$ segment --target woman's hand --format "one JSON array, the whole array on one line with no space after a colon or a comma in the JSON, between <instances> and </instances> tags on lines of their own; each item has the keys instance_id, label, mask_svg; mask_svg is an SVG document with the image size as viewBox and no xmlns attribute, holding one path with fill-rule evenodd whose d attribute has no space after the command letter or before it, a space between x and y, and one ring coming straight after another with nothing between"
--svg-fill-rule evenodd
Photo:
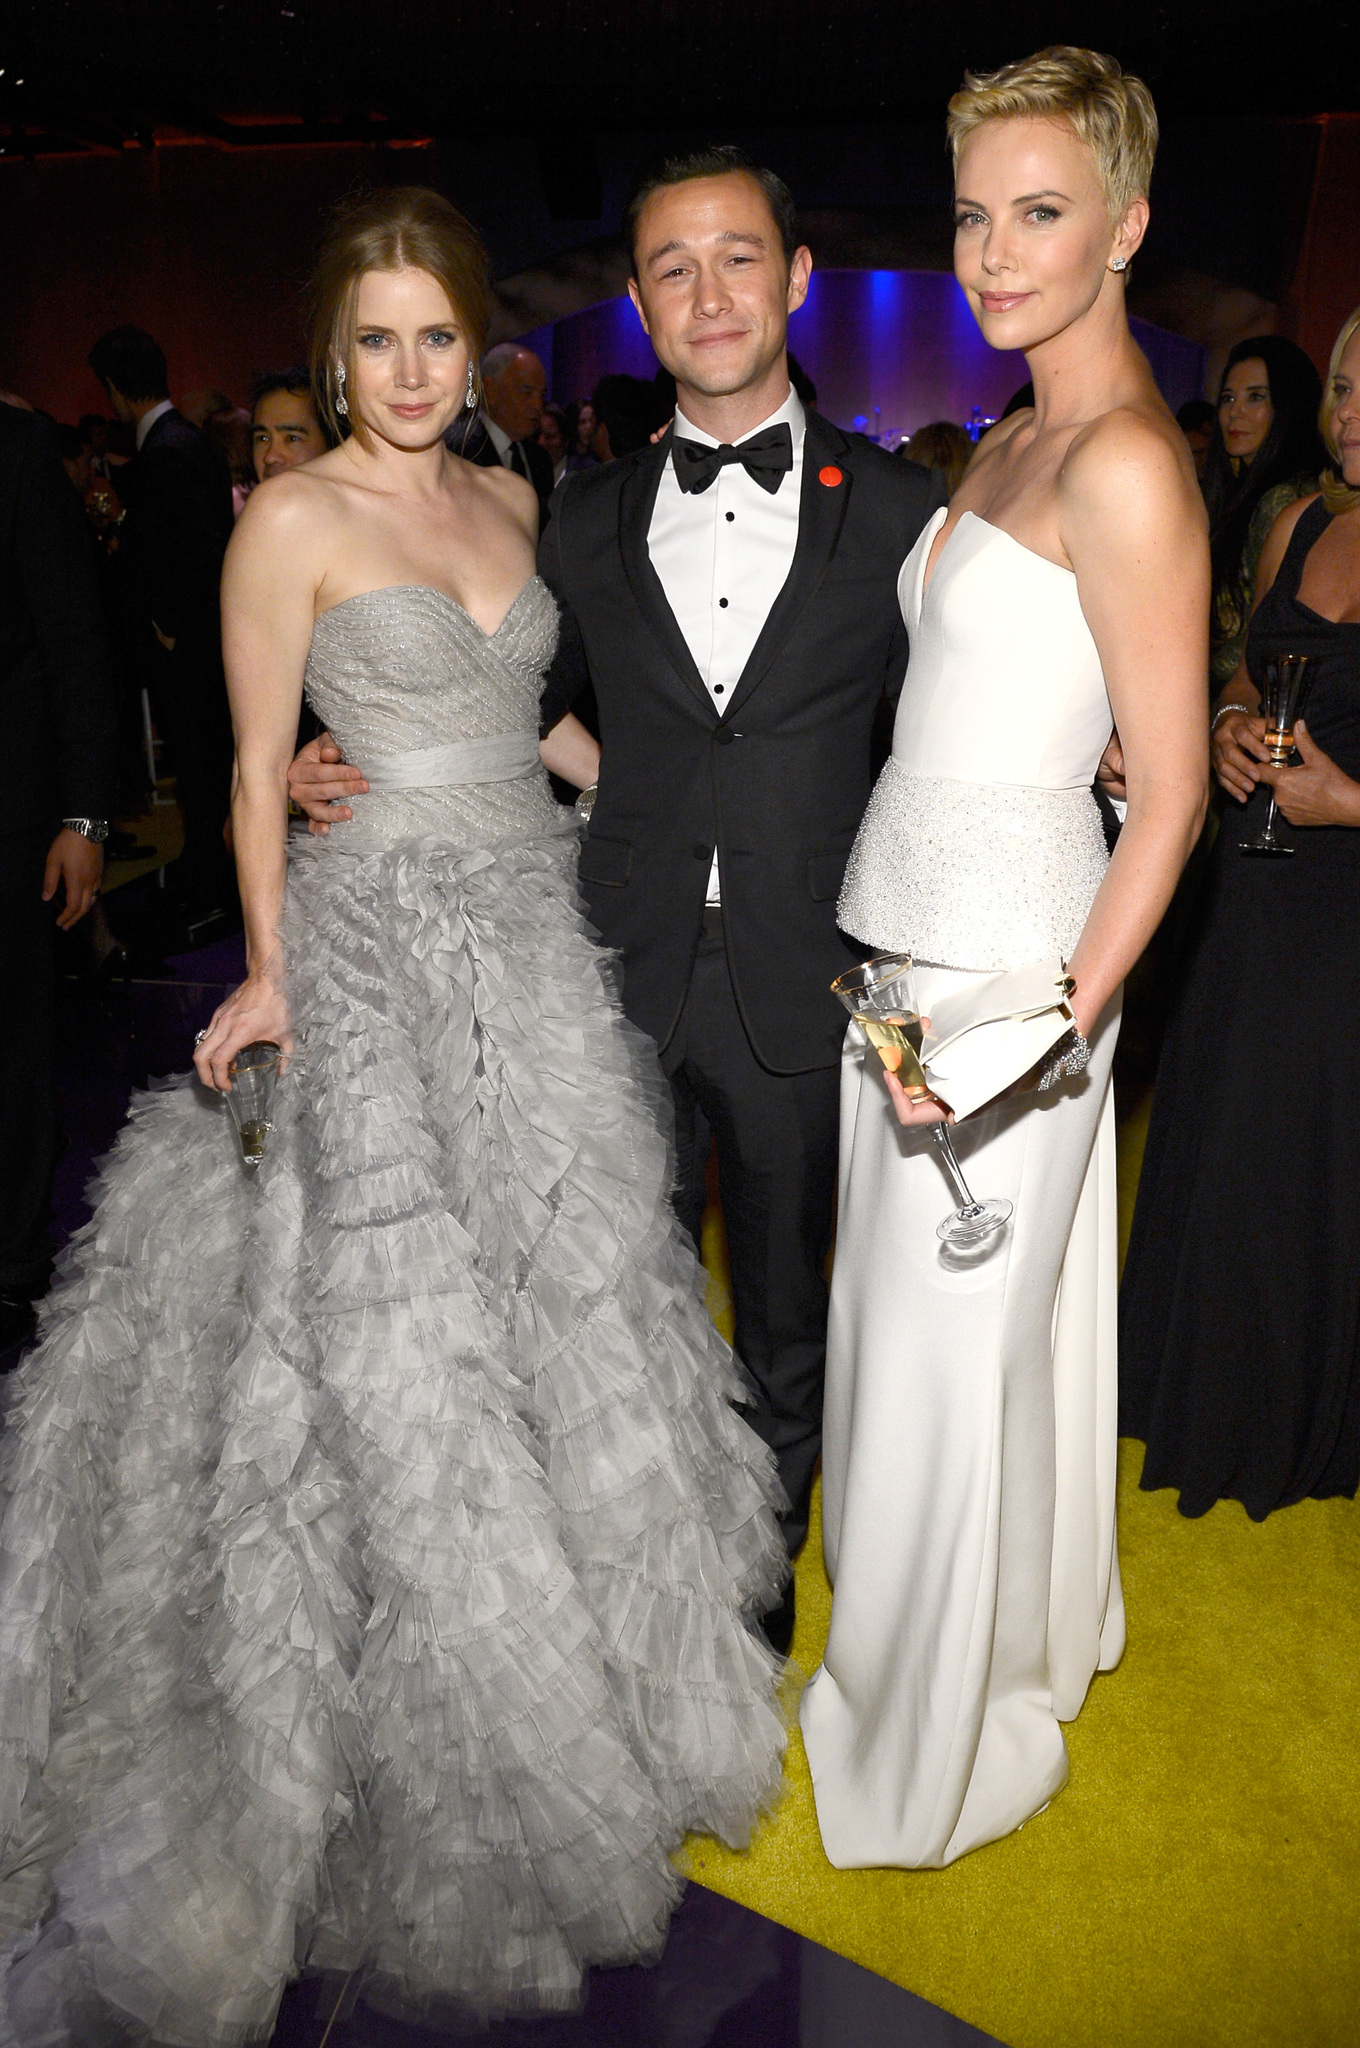
<instances>
[{"instance_id":1,"label":"woman's hand","mask_svg":"<svg viewBox=\"0 0 1360 2048\"><path fill-rule=\"evenodd\" d=\"M1295 746L1302 759L1302 766L1264 766L1258 779L1273 786L1278 809L1292 826L1360 826L1360 783L1345 774L1322 749L1312 741L1304 721L1298 720L1294 729Z\"/></svg>"},{"instance_id":2,"label":"woman's hand","mask_svg":"<svg viewBox=\"0 0 1360 2048\"><path fill-rule=\"evenodd\" d=\"M946 1121L952 1121L952 1112L933 1095L919 1096L910 1095L895 1076L884 1069L884 1077L897 1119L905 1127L911 1128Z\"/></svg>"},{"instance_id":3,"label":"woman's hand","mask_svg":"<svg viewBox=\"0 0 1360 2048\"><path fill-rule=\"evenodd\" d=\"M294 1042L290 1027L288 1009L276 970L252 973L219 1007L195 1048L193 1064L203 1084L220 1092L230 1092L229 1066L237 1053L247 1045L265 1040L279 1045L283 1055L279 1071L285 1070Z\"/></svg>"},{"instance_id":4,"label":"woman's hand","mask_svg":"<svg viewBox=\"0 0 1360 2048\"><path fill-rule=\"evenodd\" d=\"M1250 798L1262 777L1261 764L1269 764L1269 755L1264 742L1265 720L1235 711L1220 720L1211 738L1211 762L1213 770L1225 792L1241 803Z\"/></svg>"}]
</instances>

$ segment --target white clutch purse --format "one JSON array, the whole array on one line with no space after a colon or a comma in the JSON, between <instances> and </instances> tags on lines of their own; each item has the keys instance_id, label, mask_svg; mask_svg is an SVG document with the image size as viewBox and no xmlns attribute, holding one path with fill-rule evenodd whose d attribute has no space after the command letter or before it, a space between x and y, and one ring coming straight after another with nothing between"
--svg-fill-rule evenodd
<instances>
[{"instance_id":1,"label":"white clutch purse","mask_svg":"<svg viewBox=\"0 0 1360 2048\"><path fill-rule=\"evenodd\" d=\"M930 1023L923 1035L920 1057L930 1089L961 1120L986 1104L1035 1066L1074 1025L1068 1000L1075 987L1060 956L1015 970L998 972L930 1005Z\"/></svg>"}]
</instances>

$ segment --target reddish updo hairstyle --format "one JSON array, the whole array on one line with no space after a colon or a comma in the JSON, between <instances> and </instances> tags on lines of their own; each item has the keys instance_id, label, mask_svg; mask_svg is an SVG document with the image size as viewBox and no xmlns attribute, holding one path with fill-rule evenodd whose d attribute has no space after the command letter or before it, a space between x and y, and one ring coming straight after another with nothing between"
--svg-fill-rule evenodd
<instances>
[{"instance_id":1,"label":"reddish updo hairstyle","mask_svg":"<svg viewBox=\"0 0 1360 2048\"><path fill-rule=\"evenodd\" d=\"M310 288L312 378L325 424L338 440L346 428L337 404L340 386L336 364L345 365L347 389L355 389L356 309L359 281L367 272L419 269L442 285L469 350L477 398L480 403L479 363L489 326L491 294L486 253L477 231L447 199L428 187L403 187L351 198L336 209L318 255ZM368 438L362 421L352 417L347 424L364 446Z\"/></svg>"}]
</instances>

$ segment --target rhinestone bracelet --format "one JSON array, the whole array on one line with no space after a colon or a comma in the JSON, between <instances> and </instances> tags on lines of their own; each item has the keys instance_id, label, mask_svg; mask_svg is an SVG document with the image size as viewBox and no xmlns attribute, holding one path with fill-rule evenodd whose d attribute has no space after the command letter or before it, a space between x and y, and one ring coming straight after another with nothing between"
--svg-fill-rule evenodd
<instances>
[{"instance_id":1,"label":"rhinestone bracelet","mask_svg":"<svg viewBox=\"0 0 1360 2048\"><path fill-rule=\"evenodd\" d=\"M1249 717L1254 715L1251 708L1242 702L1230 702L1220 707L1213 717L1211 722L1210 733L1212 737L1222 719L1231 713L1239 712Z\"/></svg>"},{"instance_id":2,"label":"rhinestone bracelet","mask_svg":"<svg viewBox=\"0 0 1360 2048\"><path fill-rule=\"evenodd\" d=\"M1091 1057L1091 1044L1074 1026L1057 1041L1046 1057L1036 1088L1038 1092L1044 1092L1057 1086L1064 1080L1078 1076L1086 1069Z\"/></svg>"}]
</instances>

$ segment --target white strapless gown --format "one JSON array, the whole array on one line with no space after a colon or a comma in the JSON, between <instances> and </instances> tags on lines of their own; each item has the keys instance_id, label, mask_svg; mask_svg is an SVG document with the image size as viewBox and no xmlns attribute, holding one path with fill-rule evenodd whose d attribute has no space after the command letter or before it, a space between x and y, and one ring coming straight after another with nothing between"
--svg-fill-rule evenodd
<instances>
[{"instance_id":1,"label":"white strapless gown","mask_svg":"<svg viewBox=\"0 0 1360 2048\"><path fill-rule=\"evenodd\" d=\"M977 1253L953 1253L934 1234L951 1201L932 1145L897 1125L876 1067L852 1028L843 1071L839 1226L827 1358L823 1499L826 1561L835 1596L826 1658L804 1694L801 1713L825 1852L836 1867L940 1866L1012 1830L1043 1807L1068 1774L1061 1723L1078 1713L1093 1673L1117 1664L1125 1638L1115 1539L1117 1239L1111 1063L1119 1024L1114 1002L1094 1035L1092 1064L1080 1079L965 1120L955 1143L975 1193L1012 1200L1013 1222ZM941 510L903 567L899 590L913 648L892 749L855 846L839 911L843 926L872 945L915 955L923 1010L979 973L1072 951L1107 863L1091 782L1113 723L1103 677L1072 574L965 512L922 588Z\"/></svg>"}]
</instances>

